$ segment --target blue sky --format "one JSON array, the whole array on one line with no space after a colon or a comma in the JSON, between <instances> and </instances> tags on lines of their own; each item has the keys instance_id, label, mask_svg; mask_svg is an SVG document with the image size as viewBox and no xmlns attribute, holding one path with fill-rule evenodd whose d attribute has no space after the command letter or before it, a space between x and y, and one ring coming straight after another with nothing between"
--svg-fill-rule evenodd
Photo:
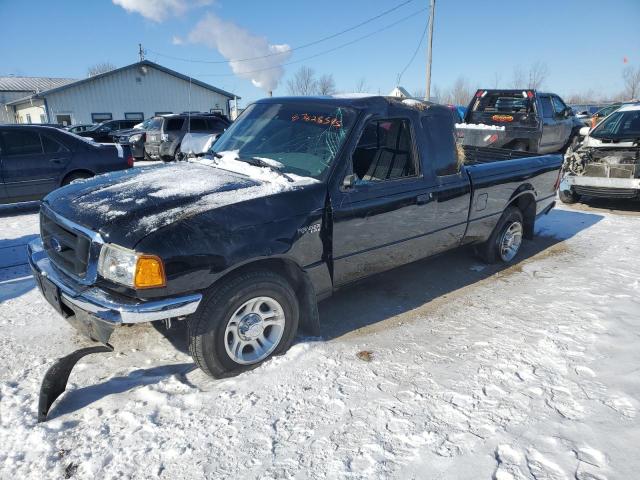
<instances>
[{"instance_id":1,"label":"blue sky","mask_svg":"<svg viewBox=\"0 0 640 480\"><path fill-rule=\"evenodd\" d=\"M83 77L90 65L105 60L121 66L137 61L137 45L140 41L148 51L149 59L242 96L245 103L266 94L248 80L234 75L227 64L190 63L164 57L159 54L196 59L225 60L219 52L201 43L174 44L174 37L186 40L199 21L209 12L225 22L232 22L258 37L266 37L271 44L301 45L350 27L407 0L327 0L320 2L293 0L264 1L200 0L118 0L131 5L161 5L165 2L192 6L181 11L166 11L162 22L128 11L109 0L21 0L0 0L0 75ZM438 0L435 20L434 41L433 84L443 87L450 86L460 74L468 79L472 87L492 87L497 73L502 87L510 86L515 66L526 68L538 60L547 64L549 72L544 88L565 95L590 89L605 95L618 93L623 87L621 76L625 56L631 66L640 66L640 0L571 0L509 1ZM297 61L371 33L407 16L411 18L352 45L301 63L284 67L284 76L274 94L286 94L286 81L300 65L305 64L320 73L332 73L341 91L352 91L358 79L364 77L372 92L388 93L395 85L397 74L409 61L426 23L427 12L414 13L428 5L428 0L414 0L398 10L358 29L321 44L293 52L289 61ZM410 91L424 87L425 43L400 82Z\"/></svg>"}]
</instances>

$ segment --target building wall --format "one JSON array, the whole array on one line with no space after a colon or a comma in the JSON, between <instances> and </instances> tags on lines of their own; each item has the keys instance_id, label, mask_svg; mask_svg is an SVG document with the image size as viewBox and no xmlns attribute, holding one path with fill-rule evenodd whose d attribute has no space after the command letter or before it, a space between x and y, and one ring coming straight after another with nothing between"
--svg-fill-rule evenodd
<instances>
[{"instance_id":1,"label":"building wall","mask_svg":"<svg viewBox=\"0 0 640 480\"><path fill-rule=\"evenodd\" d=\"M45 104L43 100L39 99L34 99L32 100L21 104L15 105L15 109L18 119L18 123L25 124L31 123L33 124L48 123L47 120L45 110ZM44 119L40 117L44 115Z\"/></svg>"},{"instance_id":2,"label":"building wall","mask_svg":"<svg viewBox=\"0 0 640 480\"><path fill-rule=\"evenodd\" d=\"M25 97L33 93L29 91L0 91L0 123L15 123L15 119L12 106L7 106L6 103Z\"/></svg>"},{"instance_id":3,"label":"building wall","mask_svg":"<svg viewBox=\"0 0 640 480\"><path fill-rule=\"evenodd\" d=\"M47 95L46 99L51 122L56 122L56 114L71 115L72 123L92 123L92 113L111 113L113 119L125 119L125 113L142 113L145 119L159 112L208 111L218 108L228 115L228 98L224 96L146 65L146 74L137 65L129 69L110 75L67 89Z\"/></svg>"}]
</instances>

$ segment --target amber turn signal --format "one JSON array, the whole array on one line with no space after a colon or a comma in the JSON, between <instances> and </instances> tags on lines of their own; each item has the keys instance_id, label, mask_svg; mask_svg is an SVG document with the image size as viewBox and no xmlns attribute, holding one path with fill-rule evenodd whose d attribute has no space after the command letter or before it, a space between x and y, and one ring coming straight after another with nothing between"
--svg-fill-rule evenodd
<instances>
[{"instance_id":1,"label":"amber turn signal","mask_svg":"<svg viewBox=\"0 0 640 480\"><path fill-rule=\"evenodd\" d=\"M166 280L162 261L159 257L151 255L140 255L137 260L136 269L134 279L134 287L140 289L147 288L164 287L166 284Z\"/></svg>"}]
</instances>

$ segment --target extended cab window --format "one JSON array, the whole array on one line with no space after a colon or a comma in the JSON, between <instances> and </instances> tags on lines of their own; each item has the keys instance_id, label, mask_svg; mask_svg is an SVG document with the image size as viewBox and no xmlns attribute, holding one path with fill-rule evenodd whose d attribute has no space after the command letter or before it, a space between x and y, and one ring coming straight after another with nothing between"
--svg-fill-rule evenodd
<instances>
[{"instance_id":1,"label":"extended cab window","mask_svg":"<svg viewBox=\"0 0 640 480\"><path fill-rule=\"evenodd\" d=\"M454 130L453 120L442 115L430 115L422 118L422 126L426 133L429 140L429 152L434 157L428 159L432 166L434 173L438 176L456 175L459 171L458 158Z\"/></svg>"},{"instance_id":2,"label":"extended cab window","mask_svg":"<svg viewBox=\"0 0 640 480\"><path fill-rule=\"evenodd\" d=\"M2 136L5 149L4 154L9 156L14 155L18 155L39 154L43 153L40 137L38 133L31 131L19 131L6 131L2 132Z\"/></svg>"},{"instance_id":3,"label":"extended cab window","mask_svg":"<svg viewBox=\"0 0 640 480\"><path fill-rule=\"evenodd\" d=\"M550 98L546 96L542 96L544 97L540 97L542 108L543 117L546 118L552 118L554 117L554 113Z\"/></svg>"},{"instance_id":4,"label":"extended cab window","mask_svg":"<svg viewBox=\"0 0 640 480\"><path fill-rule=\"evenodd\" d=\"M415 176L417 172L412 144L411 131L409 121L405 119L372 120L365 127L352 157L353 165L353 171L362 182L377 182Z\"/></svg>"}]
</instances>

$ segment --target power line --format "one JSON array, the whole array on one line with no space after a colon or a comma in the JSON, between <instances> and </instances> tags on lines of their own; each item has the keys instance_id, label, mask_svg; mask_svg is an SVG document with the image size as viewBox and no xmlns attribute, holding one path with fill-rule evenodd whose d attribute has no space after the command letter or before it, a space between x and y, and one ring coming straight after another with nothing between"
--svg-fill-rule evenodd
<instances>
[{"instance_id":1,"label":"power line","mask_svg":"<svg viewBox=\"0 0 640 480\"><path fill-rule=\"evenodd\" d=\"M213 77L222 77L240 75L251 73L256 73L282 67L303 62L327 54L354 44L378 34L395 26L398 24L415 17L418 14L426 11L429 7L424 7L396 21L368 34L364 35L353 40L335 47L318 53L301 59L279 64L269 67L246 71L222 74L194 74L194 76Z\"/></svg>"},{"instance_id":2,"label":"power line","mask_svg":"<svg viewBox=\"0 0 640 480\"><path fill-rule=\"evenodd\" d=\"M428 27L428 23L421 33L419 42L411 58L402 71L398 74L396 83L398 87L399 86L403 75L409 67L413 62L422 45Z\"/></svg>"},{"instance_id":3,"label":"power line","mask_svg":"<svg viewBox=\"0 0 640 480\"><path fill-rule=\"evenodd\" d=\"M290 53L299 50L310 47L334 38L354 30L374 21L395 11L416 0L406 0L398 5L364 21L356 25L318 40L282 51L260 56L238 59L215 61L192 59L163 54L152 50L146 50L159 56L175 60L193 63L222 64L233 62L242 62L256 60Z\"/></svg>"}]
</instances>

